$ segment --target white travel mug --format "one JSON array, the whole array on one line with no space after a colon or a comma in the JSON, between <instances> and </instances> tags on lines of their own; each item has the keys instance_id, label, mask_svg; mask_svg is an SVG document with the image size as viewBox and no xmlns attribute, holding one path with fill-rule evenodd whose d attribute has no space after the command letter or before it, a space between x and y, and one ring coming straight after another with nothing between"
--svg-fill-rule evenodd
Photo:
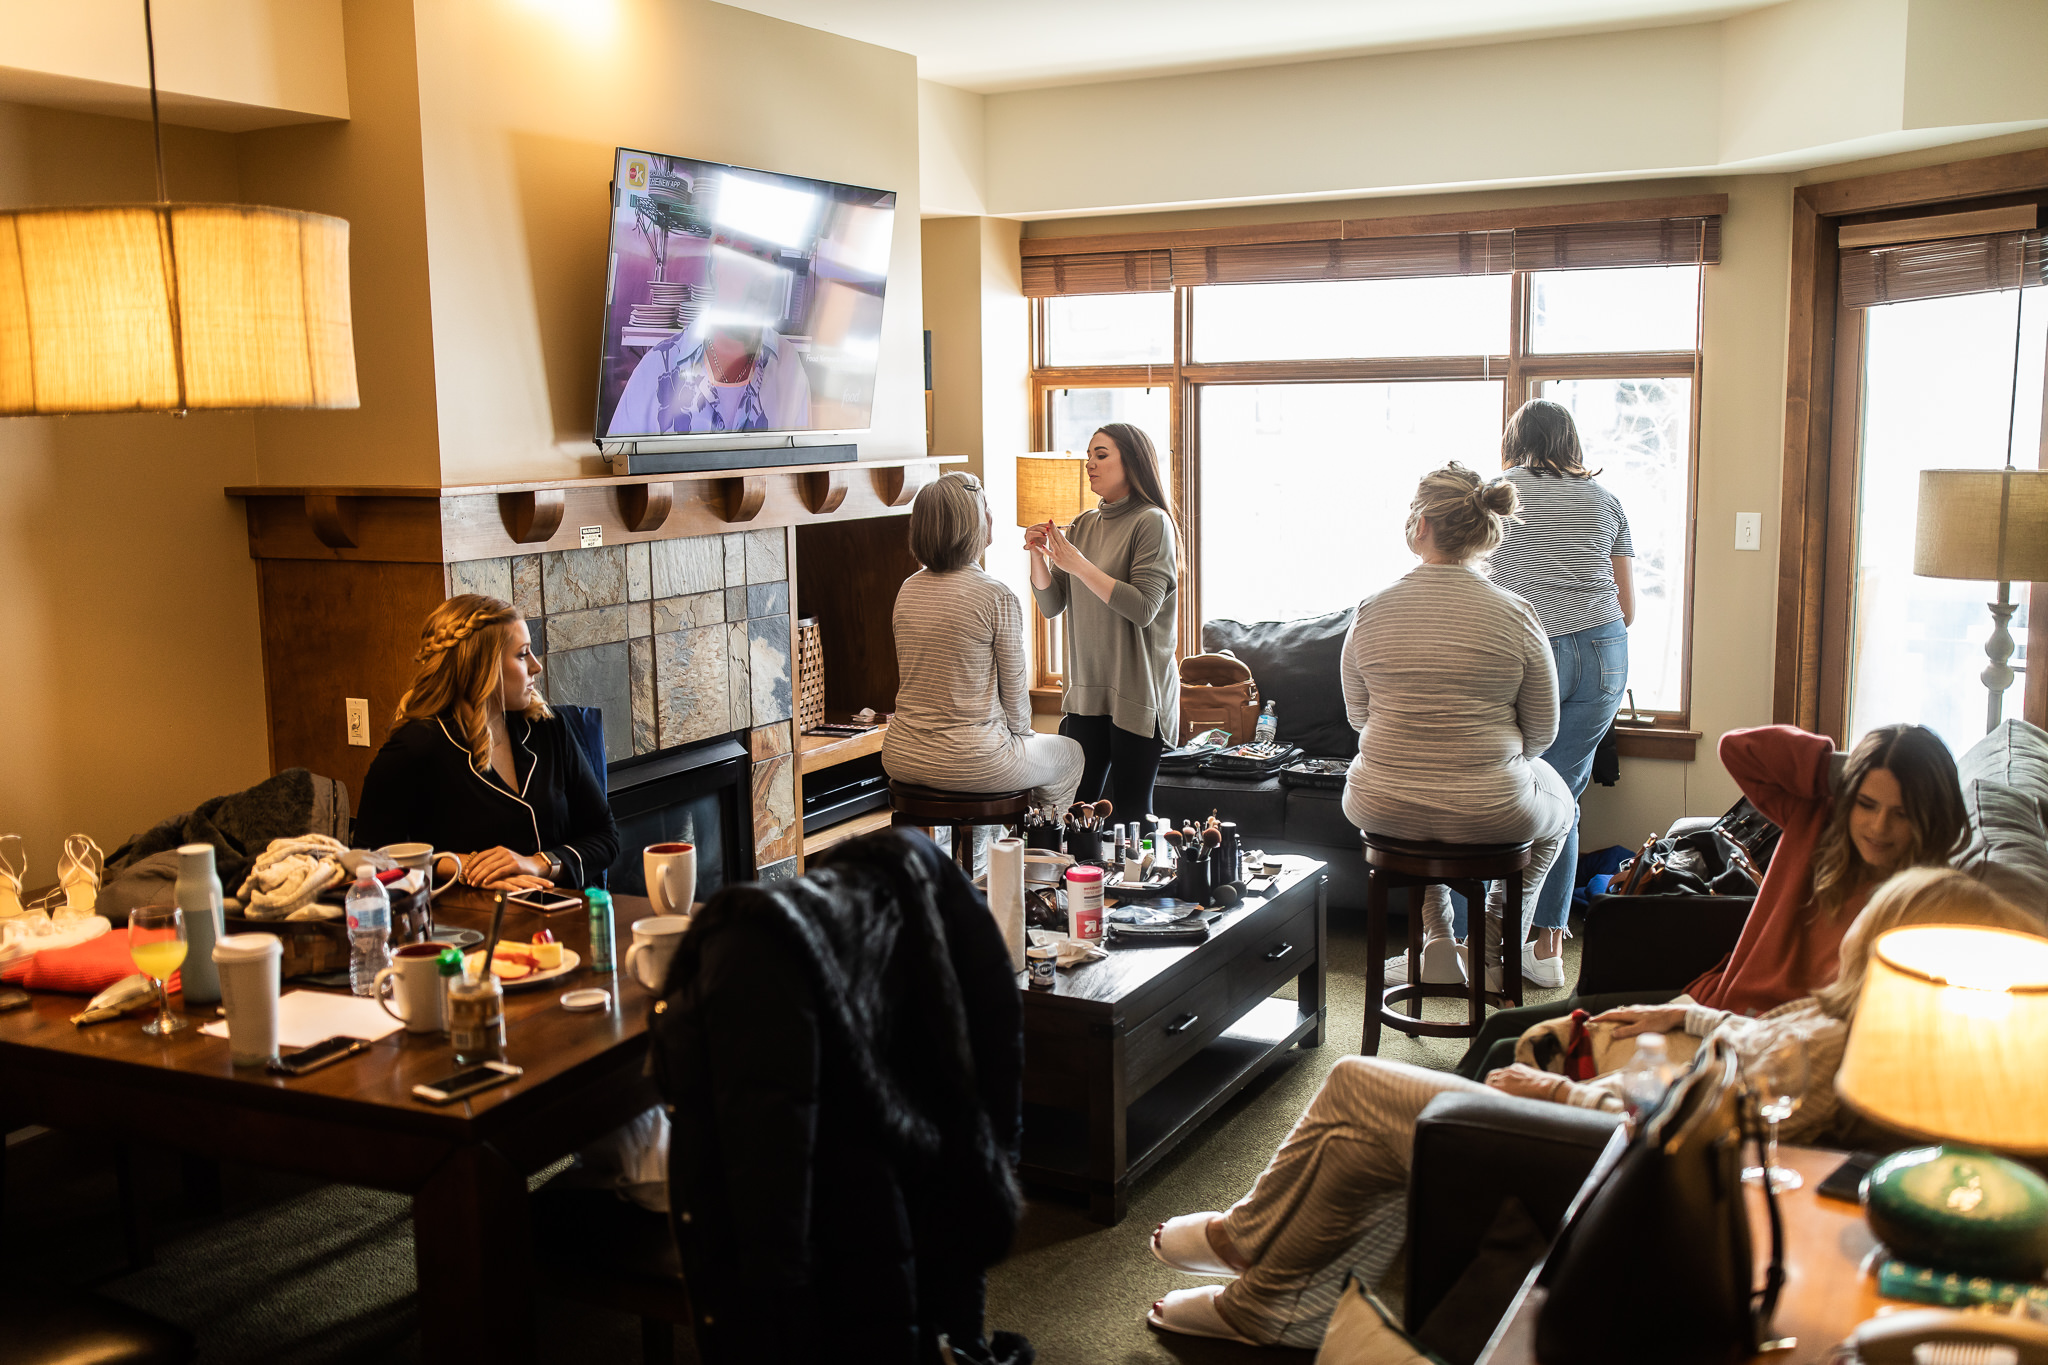
<instances>
[{"instance_id":1,"label":"white travel mug","mask_svg":"<svg viewBox=\"0 0 2048 1365\"><path fill-rule=\"evenodd\" d=\"M649 990L658 992L662 989L682 936L692 922L684 916L662 915L643 918L632 924L632 942L626 954L625 969Z\"/></svg>"},{"instance_id":2,"label":"white travel mug","mask_svg":"<svg viewBox=\"0 0 2048 1365\"><path fill-rule=\"evenodd\" d=\"M211 956L218 969L226 1015L233 1064L238 1067L258 1067L278 1057L279 1006L282 942L275 934L257 932L221 936L215 943Z\"/></svg>"},{"instance_id":3,"label":"white travel mug","mask_svg":"<svg viewBox=\"0 0 2048 1365\"><path fill-rule=\"evenodd\" d=\"M403 946L393 952L393 965L380 969L374 980L372 995L388 1013L402 1022L409 1033L438 1033L446 1030L445 993L438 960L442 951L455 945L439 942L423 942ZM386 981L392 981L395 989L386 991Z\"/></svg>"},{"instance_id":4,"label":"white travel mug","mask_svg":"<svg viewBox=\"0 0 2048 1365\"><path fill-rule=\"evenodd\" d=\"M643 870L647 896L660 915L688 916L693 910L696 877L696 851L693 844L686 842L669 842L647 846L643 852Z\"/></svg>"}]
</instances>

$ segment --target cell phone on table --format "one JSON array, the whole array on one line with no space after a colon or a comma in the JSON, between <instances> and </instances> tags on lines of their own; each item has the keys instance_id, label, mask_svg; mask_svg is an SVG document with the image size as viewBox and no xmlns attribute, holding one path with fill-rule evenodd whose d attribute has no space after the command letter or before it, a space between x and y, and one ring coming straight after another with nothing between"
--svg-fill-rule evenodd
<instances>
[{"instance_id":1,"label":"cell phone on table","mask_svg":"<svg viewBox=\"0 0 2048 1365\"><path fill-rule=\"evenodd\" d=\"M31 1002L31 996L26 990L12 985L0 986L0 1013L28 1006Z\"/></svg>"},{"instance_id":2,"label":"cell phone on table","mask_svg":"<svg viewBox=\"0 0 2048 1365\"><path fill-rule=\"evenodd\" d=\"M1856 1151L1822 1181L1816 1190L1817 1195L1853 1204L1860 1204L1860 1186L1863 1179L1886 1154L1868 1151Z\"/></svg>"},{"instance_id":3,"label":"cell phone on table","mask_svg":"<svg viewBox=\"0 0 2048 1365\"><path fill-rule=\"evenodd\" d=\"M342 1035L337 1035L268 1062L266 1069L272 1073L292 1077L302 1076L365 1050L371 1046L370 1040Z\"/></svg>"},{"instance_id":4,"label":"cell phone on table","mask_svg":"<svg viewBox=\"0 0 2048 1365\"><path fill-rule=\"evenodd\" d=\"M552 914L583 907L584 903L581 897L567 895L557 890L531 889L509 893L506 898L508 904L541 914Z\"/></svg>"},{"instance_id":5,"label":"cell phone on table","mask_svg":"<svg viewBox=\"0 0 2048 1365\"><path fill-rule=\"evenodd\" d=\"M505 1083L523 1074L523 1068L509 1063L493 1061L437 1081L412 1086L413 1096L431 1104L448 1104L488 1088Z\"/></svg>"}]
</instances>

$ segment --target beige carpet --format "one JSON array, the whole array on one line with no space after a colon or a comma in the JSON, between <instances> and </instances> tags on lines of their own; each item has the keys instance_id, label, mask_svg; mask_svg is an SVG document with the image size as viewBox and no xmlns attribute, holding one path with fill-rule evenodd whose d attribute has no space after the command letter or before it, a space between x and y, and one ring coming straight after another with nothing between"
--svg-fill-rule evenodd
<instances>
[{"instance_id":1,"label":"beige carpet","mask_svg":"<svg viewBox=\"0 0 2048 1365\"><path fill-rule=\"evenodd\" d=\"M1033 1190L1016 1252L990 1276L988 1323L1029 1335L1047 1365L1154 1362L1309 1362L1313 1353L1249 1347L1157 1333L1143 1320L1150 1303L1168 1291L1205 1282L1159 1265L1149 1252L1149 1233L1162 1220L1181 1213L1225 1208L1248 1190L1338 1057L1357 1052L1361 1039L1365 950L1363 916L1331 914L1328 1026L1324 1044L1279 1064L1198 1130L1133 1189L1128 1217L1109 1229L1090 1221L1083 1201L1054 1191ZM1420 1040L1387 1031L1382 1034L1381 1056L1449 1069L1465 1051L1463 1040ZM1428 1002L1425 1018L1461 1019L1465 1007L1456 1001ZM1566 942L1568 984L1577 974L1577 943ZM1525 988L1525 1001L1535 1003L1568 993Z\"/></svg>"}]
</instances>

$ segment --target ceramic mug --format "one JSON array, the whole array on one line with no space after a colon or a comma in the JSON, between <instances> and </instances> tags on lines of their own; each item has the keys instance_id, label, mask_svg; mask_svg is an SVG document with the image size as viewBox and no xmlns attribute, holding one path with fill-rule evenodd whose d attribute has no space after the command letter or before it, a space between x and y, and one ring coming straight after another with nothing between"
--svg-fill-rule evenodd
<instances>
[{"instance_id":1,"label":"ceramic mug","mask_svg":"<svg viewBox=\"0 0 2048 1365\"><path fill-rule=\"evenodd\" d=\"M380 855L391 860L396 866L421 872L430 896L438 895L460 879L462 868L461 857L452 853L439 854L453 861L455 870L439 887L433 886L433 866L437 856L431 843L392 843L374 851Z\"/></svg>"},{"instance_id":2,"label":"ceramic mug","mask_svg":"<svg viewBox=\"0 0 2048 1365\"><path fill-rule=\"evenodd\" d=\"M444 991L438 963L439 953L453 945L440 942L424 942L402 946L393 952L393 966L381 969L374 980L372 995L388 1013L402 1022L410 1034L440 1032L446 1029ZM385 983L394 978L396 983L393 991L387 992ZM399 1001L400 1008L393 1008L393 1000Z\"/></svg>"},{"instance_id":3,"label":"ceramic mug","mask_svg":"<svg viewBox=\"0 0 2048 1365\"><path fill-rule=\"evenodd\" d=\"M637 920L632 926L632 942L625 957L625 969L649 990L658 992L662 989L682 936L691 923L687 917L674 915L658 915Z\"/></svg>"},{"instance_id":4,"label":"ceramic mug","mask_svg":"<svg viewBox=\"0 0 2048 1365\"><path fill-rule=\"evenodd\" d=\"M667 842L647 846L643 852L643 869L647 895L660 916L688 916L693 909L696 878L696 851L693 844L686 842Z\"/></svg>"}]
</instances>

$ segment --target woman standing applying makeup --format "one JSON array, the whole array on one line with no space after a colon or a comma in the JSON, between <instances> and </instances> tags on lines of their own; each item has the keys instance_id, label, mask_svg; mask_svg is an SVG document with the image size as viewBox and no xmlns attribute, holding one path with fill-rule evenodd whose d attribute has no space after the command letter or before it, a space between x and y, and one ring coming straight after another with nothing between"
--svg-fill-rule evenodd
<instances>
[{"instance_id":1,"label":"woman standing applying makeup","mask_svg":"<svg viewBox=\"0 0 2048 1365\"><path fill-rule=\"evenodd\" d=\"M1086 757L1078 797L1091 802L1107 792L1119 821L1150 815L1160 753L1178 741L1177 606L1178 527L1159 474L1153 443L1142 430L1127 423L1111 423L1093 434L1087 452L1087 475L1099 507L1083 512L1064 533L1049 521L1026 531L1035 601L1048 620L1067 612L1066 662L1060 733L1079 741Z\"/></svg>"}]
</instances>

